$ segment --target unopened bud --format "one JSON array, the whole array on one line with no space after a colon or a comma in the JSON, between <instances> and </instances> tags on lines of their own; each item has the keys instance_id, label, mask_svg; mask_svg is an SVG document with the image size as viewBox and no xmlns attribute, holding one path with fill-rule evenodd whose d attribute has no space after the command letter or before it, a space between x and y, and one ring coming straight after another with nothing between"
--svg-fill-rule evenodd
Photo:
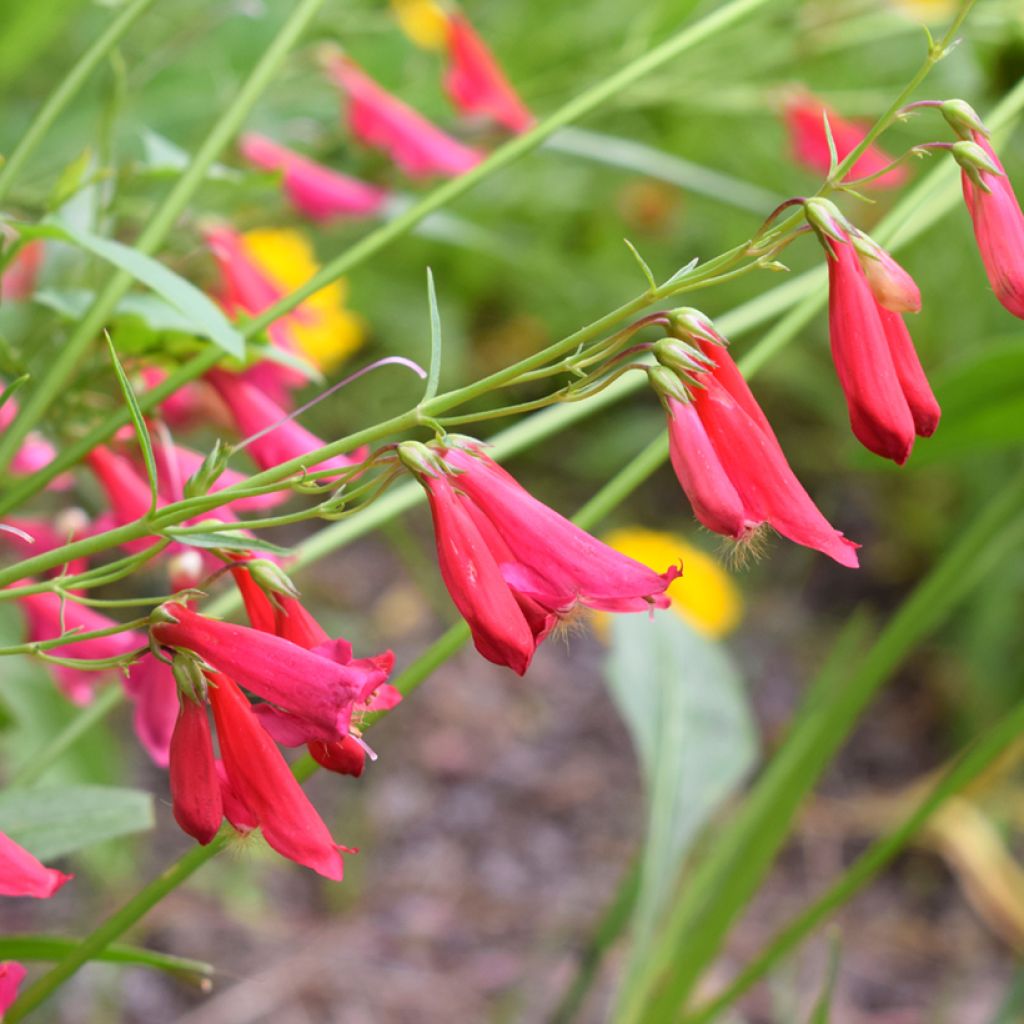
<instances>
[{"instance_id":1,"label":"unopened bud","mask_svg":"<svg viewBox=\"0 0 1024 1024\"><path fill-rule=\"evenodd\" d=\"M705 341L725 346L729 343L715 328L713 322L700 310L690 307L682 307L668 312L669 326L669 332L671 336L680 340L690 342Z\"/></svg>"},{"instance_id":2,"label":"unopened bud","mask_svg":"<svg viewBox=\"0 0 1024 1024\"><path fill-rule=\"evenodd\" d=\"M972 133L977 132L987 137L988 131L980 117L970 105L961 99L952 99L946 101L939 106L940 111L954 131L963 139L968 140L972 138Z\"/></svg>"},{"instance_id":3,"label":"unopened bud","mask_svg":"<svg viewBox=\"0 0 1024 1024\"><path fill-rule=\"evenodd\" d=\"M882 307L897 313L919 312L921 308L921 296L918 287L909 273L884 249L866 235L861 233L853 238L854 249L874 297Z\"/></svg>"},{"instance_id":4,"label":"unopened bud","mask_svg":"<svg viewBox=\"0 0 1024 1024\"><path fill-rule=\"evenodd\" d=\"M206 701L207 681L200 661L193 655L187 652L176 652L171 663L172 674L179 692L186 698L198 703Z\"/></svg>"},{"instance_id":5,"label":"unopened bud","mask_svg":"<svg viewBox=\"0 0 1024 1024\"><path fill-rule=\"evenodd\" d=\"M199 497L209 493L211 488L227 467L230 450L218 439L198 470L186 482L183 488L183 494L185 498Z\"/></svg>"},{"instance_id":6,"label":"unopened bud","mask_svg":"<svg viewBox=\"0 0 1024 1024\"><path fill-rule=\"evenodd\" d=\"M188 548L177 553L168 560L168 571L172 586L174 590L183 590L196 587L203 577L203 564L202 557L199 551L193 548Z\"/></svg>"},{"instance_id":7,"label":"unopened bud","mask_svg":"<svg viewBox=\"0 0 1024 1024\"><path fill-rule=\"evenodd\" d=\"M276 594L280 594L293 598L299 598L299 592L285 572L277 565L267 559L254 559L244 562L244 568L261 589L270 597Z\"/></svg>"}]
</instances>

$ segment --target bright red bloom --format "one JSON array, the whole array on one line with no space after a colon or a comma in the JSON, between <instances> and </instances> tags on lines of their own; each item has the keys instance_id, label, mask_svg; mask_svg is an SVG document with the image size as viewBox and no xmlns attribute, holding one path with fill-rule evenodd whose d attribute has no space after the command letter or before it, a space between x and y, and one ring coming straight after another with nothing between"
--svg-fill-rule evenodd
<instances>
[{"instance_id":1,"label":"bright red bloom","mask_svg":"<svg viewBox=\"0 0 1024 1024\"><path fill-rule=\"evenodd\" d=\"M785 118L795 159L812 171L827 175L832 164L823 115L827 113L838 159L842 161L864 138L867 130L864 125L844 119L808 92L801 91L790 98L785 107ZM876 145L870 145L856 161L847 176L847 180L862 178L877 173L893 162L893 158ZM868 183L873 188L896 188L904 182L909 172L904 166L897 166Z\"/></svg>"},{"instance_id":2,"label":"bright red bloom","mask_svg":"<svg viewBox=\"0 0 1024 1024\"><path fill-rule=\"evenodd\" d=\"M239 145L242 155L250 162L265 169L282 171L284 188L292 203L299 211L315 221L328 221L341 217L366 216L379 212L388 197L386 191L328 168L279 145L265 136L250 133L243 136Z\"/></svg>"},{"instance_id":3,"label":"bright red bloom","mask_svg":"<svg viewBox=\"0 0 1024 1024\"><path fill-rule=\"evenodd\" d=\"M310 754L320 766L334 773L356 777L361 776L365 768L366 754L365 748L353 737L349 736L333 743L325 743L321 741L310 742L307 746Z\"/></svg>"},{"instance_id":4,"label":"bright red bloom","mask_svg":"<svg viewBox=\"0 0 1024 1024\"><path fill-rule=\"evenodd\" d=\"M831 348L836 369L846 397L853 434L869 449L902 465L910 455L916 433L927 436L934 431L940 413L900 315L882 307L875 298L852 242L823 236L829 271L829 319Z\"/></svg>"},{"instance_id":5,"label":"bright red bloom","mask_svg":"<svg viewBox=\"0 0 1024 1024\"><path fill-rule=\"evenodd\" d=\"M46 898L50 897L75 876L46 867L34 856L0 831L0 896Z\"/></svg>"},{"instance_id":6,"label":"bright red bloom","mask_svg":"<svg viewBox=\"0 0 1024 1024\"><path fill-rule=\"evenodd\" d=\"M71 631L90 632L107 629L118 625L114 620L80 604L63 599L52 591L18 597L17 601L27 617L27 641L32 643L55 639ZM62 645L57 653L64 657L78 659L108 659L122 656L145 645L144 638L135 632L119 632L108 636L77 641ZM99 677L97 672L64 665L53 664L49 667L62 690L69 699L78 704L88 703L92 698L96 681Z\"/></svg>"},{"instance_id":7,"label":"bright red bloom","mask_svg":"<svg viewBox=\"0 0 1024 1024\"><path fill-rule=\"evenodd\" d=\"M411 177L418 178L436 175L457 176L477 165L483 155L446 134L400 100L383 89L348 58L335 55L329 60L328 71L333 80L346 92L348 99L348 121L351 132L365 145L386 151L400 168Z\"/></svg>"},{"instance_id":8,"label":"bright red bloom","mask_svg":"<svg viewBox=\"0 0 1024 1024\"><path fill-rule=\"evenodd\" d=\"M14 961L2 961L0 965L0 1020L6 1011L13 1004L17 997L19 987L27 972L23 965Z\"/></svg>"},{"instance_id":9,"label":"bright red bloom","mask_svg":"<svg viewBox=\"0 0 1024 1024\"><path fill-rule=\"evenodd\" d=\"M217 774L207 712L204 704L185 696L180 700L180 708L169 747L169 776L173 814L180 828L203 845L209 844L218 832L223 816L221 785Z\"/></svg>"},{"instance_id":10,"label":"bright red bloom","mask_svg":"<svg viewBox=\"0 0 1024 1024\"><path fill-rule=\"evenodd\" d=\"M278 709L282 717L304 730L303 742L312 738L334 741L348 734L352 710L385 682L394 661L390 651L369 659L352 659L351 647L343 640L329 641L309 651L290 641L259 630L204 617L177 603L163 606L165 614L177 621L156 621L150 630L159 643L198 654L201 658L277 708L266 708L271 715Z\"/></svg>"},{"instance_id":11,"label":"bright red bloom","mask_svg":"<svg viewBox=\"0 0 1024 1024\"><path fill-rule=\"evenodd\" d=\"M977 176L989 191L983 190L966 169L962 171L963 194L971 218L978 247L989 280L999 302L1016 317L1024 318L1024 214L1001 162L983 133L973 130L973 142L983 150L991 165L997 169L995 173L975 164Z\"/></svg>"},{"instance_id":12,"label":"bright red bloom","mask_svg":"<svg viewBox=\"0 0 1024 1024\"><path fill-rule=\"evenodd\" d=\"M463 14L453 13L448 16L447 45L450 64L444 78L444 86L456 107L466 114L488 116L514 133L526 132L536 121L522 102L510 84L487 46Z\"/></svg>"},{"instance_id":13,"label":"bright red bloom","mask_svg":"<svg viewBox=\"0 0 1024 1024\"><path fill-rule=\"evenodd\" d=\"M524 674L538 645L558 621L566 617L578 605L609 611L640 611L669 605L664 590L680 570L672 568L660 575L603 544L534 498L475 444L465 448L438 449L447 471L431 471L426 464L417 466L419 479L426 489L433 517L440 570L452 599L470 627L478 651L489 660Z\"/></svg>"},{"instance_id":14,"label":"bright red bloom","mask_svg":"<svg viewBox=\"0 0 1024 1024\"><path fill-rule=\"evenodd\" d=\"M312 869L328 878L340 881L343 875L342 850L333 840L329 831L295 778L274 742L261 726L241 690L226 676L217 673L210 679L209 698L215 720L224 768L233 791L258 824L270 846L283 856Z\"/></svg>"},{"instance_id":15,"label":"bright red bloom","mask_svg":"<svg viewBox=\"0 0 1024 1024\"><path fill-rule=\"evenodd\" d=\"M261 469L268 469L321 448L325 443L294 420L286 419L288 414L260 389L241 376L215 369L206 376L229 408L239 433L245 438L257 434L273 424L279 424L262 436L246 445L246 450ZM342 470L358 464L365 458L366 448L353 453L330 458L310 468Z\"/></svg>"},{"instance_id":16,"label":"bright red bloom","mask_svg":"<svg viewBox=\"0 0 1024 1024\"><path fill-rule=\"evenodd\" d=\"M749 539L756 528L766 523L790 541L818 550L847 567L857 567L856 546L828 523L794 474L768 422L726 349L702 340L700 347L714 365L712 371L692 374L696 383L691 403L666 394L671 462L698 520L709 529L740 541Z\"/></svg>"}]
</instances>

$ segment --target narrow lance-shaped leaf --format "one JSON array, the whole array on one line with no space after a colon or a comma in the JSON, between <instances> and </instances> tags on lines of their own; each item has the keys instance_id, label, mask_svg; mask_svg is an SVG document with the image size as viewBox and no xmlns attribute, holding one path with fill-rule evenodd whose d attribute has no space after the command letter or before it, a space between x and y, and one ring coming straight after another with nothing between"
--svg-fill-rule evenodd
<instances>
[{"instance_id":1,"label":"narrow lance-shaped leaf","mask_svg":"<svg viewBox=\"0 0 1024 1024\"><path fill-rule=\"evenodd\" d=\"M110 336L105 332L106 340L116 375L132 421L139 444L146 470L151 492L151 500L150 515L156 511L159 499L157 470L149 431L130 382L121 364Z\"/></svg>"}]
</instances>

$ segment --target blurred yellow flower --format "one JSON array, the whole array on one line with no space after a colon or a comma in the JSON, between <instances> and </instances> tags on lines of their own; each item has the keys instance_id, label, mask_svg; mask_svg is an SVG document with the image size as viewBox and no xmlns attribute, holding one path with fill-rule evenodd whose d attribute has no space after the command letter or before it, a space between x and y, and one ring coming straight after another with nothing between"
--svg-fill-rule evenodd
<instances>
[{"instance_id":1,"label":"blurred yellow flower","mask_svg":"<svg viewBox=\"0 0 1024 1024\"><path fill-rule=\"evenodd\" d=\"M722 638L736 628L742 616L743 604L741 592L727 571L713 558L675 534L636 527L625 527L613 531L603 538L608 545L659 572L682 559L684 575L672 582L666 591L672 599L671 608L686 622L705 635L714 639Z\"/></svg>"},{"instance_id":2,"label":"blurred yellow flower","mask_svg":"<svg viewBox=\"0 0 1024 1024\"><path fill-rule=\"evenodd\" d=\"M956 0L890 0L890 5L909 18L927 23L934 23L951 17L958 5Z\"/></svg>"},{"instance_id":3,"label":"blurred yellow flower","mask_svg":"<svg viewBox=\"0 0 1024 1024\"><path fill-rule=\"evenodd\" d=\"M433 0L391 0L392 8L401 29L412 42L425 49L438 50L444 49L447 40L448 18L443 8Z\"/></svg>"},{"instance_id":4,"label":"blurred yellow flower","mask_svg":"<svg viewBox=\"0 0 1024 1024\"><path fill-rule=\"evenodd\" d=\"M343 361L363 344L365 330L362 318L344 307L347 291L347 281L341 279L316 292L300 305L289 322L289 333L304 355L321 370L328 371ZM320 268L314 258L312 247L304 236L291 229L266 228L248 231L242 236L245 253L270 281L286 294L308 281Z\"/></svg>"}]
</instances>

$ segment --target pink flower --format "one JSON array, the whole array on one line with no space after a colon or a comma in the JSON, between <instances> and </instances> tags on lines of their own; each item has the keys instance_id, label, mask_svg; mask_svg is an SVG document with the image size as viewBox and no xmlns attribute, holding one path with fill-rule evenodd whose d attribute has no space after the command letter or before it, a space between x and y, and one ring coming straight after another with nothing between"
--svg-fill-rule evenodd
<instances>
[{"instance_id":1,"label":"pink flower","mask_svg":"<svg viewBox=\"0 0 1024 1024\"><path fill-rule=\"evenodd\" d=\"M35 289L36 279L44 256L43 241L35 240L22 246L4 270L0 282L0 298L3 302L24 300L30 297Z\"/></svg>"},{"instance_id":2,"label":"pink flower","mask_svg":"<svg viewBox=\"0 0 1024 1024\"><path fill-rule=\"evenodd\" d=\"M810 170L824 175L830 171L830 154L823 115L827 114L839 162L849 155L864 138L867 130L863 125L846 120L808 92L800 91L789 99L785 107L785 118L795 159ZM876 145L870 145L856 161L847 176L847 180L867 177L880 171L893 162L893 158ZM908 173L904 166L896 166L869 183L873 188L896 188L904 182Z\"/></svg>"},{"instance_id":3,"label":"pink flower","mask_svg":"<svg viewBox=\"0 0 1024 1024\"><path fill-rule=\"evenodd\" d=\"M151 510L152 498L149 483L126 457L117 454L102 446L98 446L87 455L86 461L103 488L118 525L127 525L147 516ZM139 553L157 542L156 537L146 537L125 542L122 546L131 553Z\"/></svg>"},{"instance_id":4,"label":"pink flower","mask_svg":"<svg viewBox=\"0 0 1024 1024\"><path fill-rule=\"evenodd\" d=\"M89 608L68 600L63 600L57 593L45 592L18 597L17 600L27 619L27 640L32 643L55 639L73 631L88 632L103 630L118 625L115 621ZM53 654L72 659L103 660L123 656L145 645L145 641L138 633L126 631L102 637L70 642L59 647ZM51 663L49 667L62 690L69 699L78 704L88 703L92 698L97 676L97 671Z\"/></svg>"},{"instance_id":5,"label":"pink flower","mask_svg":"<svg viewBox=\"0 0 1024 1024\"><path fill-rule=\"evenodd\" d=\"M535 119L519 98L486 45L463 14L453 13L448 16L447 48L450 63L444 79L445 88L457 108L466 114L488 116L512 132L521 133L533 126Z\"/></svg>"},{"instance_id":6,"label":"pink flower","mask_svg":"<svg viewBox=\"0 0 1024 1024\"><path fill-rule=\"evenodd\" d=\"M921 308L921 295L916 283L908 272L884 249L867 236L860 233L854 240L855 250L871 291L879 306L896 313L919 312Z\"/></svg>"},{"instance_id":7,"label":"pink flower","mask_svg":"<svg viewBox=\"0 0 1024 1024\"><path fill-rule=\"evenodd\" d=\"M955 144L954 153L962 166L962 184L965 201L971 218L978 247L989 280L998 300L1010 313L1024 319L1024 215L1004 168L984 134L974 129L971 133L973 143L982 153L971 151L971 142Z\"/></svg>"},{"instance_id":8,"label":"pink flower","mask_svg":"<svg viewBox=\"0 0 1024 1024\"><path fill-rule=\"evenodd\" d=\"M400 168L411 177L420 178L434 175L457 176L477 165L483 155L449 136L381 87L348 58L335 55L330 58L328 71L333 80L346 92L348 99L348 119L350 130L365 145L386 151Z\"/></svg>"},{"instance_id":9,"label":"pink flower","mask_svg":"<svg viewBox=\"0 0 1024 1024\"><path fill-rule=\"evenodd\" d=\"M17 998L18 990L27 972L23 965L14 961L2 961L0 965L0 1020Z\"/></svg>"},{"instance_id":10,"label":"pink flower","mask_svg":"<svg viewBox=\"0 0 1024 1024\"><path fill-rule=\"evenodd\" d=\"M847 567L857 567L856 545L832 528L797 479L763 413L724 346L699 339L700 350L711 362L711 370L692 372L692 392L665 366L650 370L651 381L662 396L667 411L671 462L698 520L709 529L739 541L748 541L759 527L766 524L791 541L818 550Z\"/></svg>"},{"instance_id":11,"label":"pink flower","mask_svg":"<svg viewBox=\"0 0 1024 1024\"><path fill-rule=\"evenodd\" d=\"M265 136L249 133L240 140L240 149L245 159L265 169L283 171L285 191L296 208L314 221L328 221L341 217L368 216L378 212L388 197L386 191L330 169L277 144Z\"/></svg>"},{"instance_id":12,"label":"pink flower","mask_svg":"<svg viewBox=\"0 0 1024 1024\"><path fill-rule=\"evenodd\" d=\"M173 602L162 607L164 619L151 626L152 635L162 645L192 652L274 706L265 712L285 729L289 724L304 733L299 743L312 738L334 741L348 734L353 709L386 681L394 660L390 651L369 659L352 659L352 648L344 641L328 641L311 650L260 630L207 618Z\"/></svg>"},{"instance_id":13,"label":"pink flower","mask_svg":"<svg viewBox=\"0 0 1024 1024\"><path fill-rule=\"evenodd\" d=\"M855 436L870 450L902 465L911 453L916 433L928 437L938 424L939 410L900 314L880 306L865 275L852 241L840 229L837 237L821 237L827 256L829 276L829 326L833 359L847 402L851 425Z\"/></svg>"},{"instance_id":14,"label":"pink flower","mask_svg":"<svg viewBox=\"0 0 1024 1024\"><path fill-rule=\"evenodd\" d=\"M186 696L180 702L180 708L169 747L169 776L173 814L180 828L205 846L217 835L223 816L223 805L205 704Z\"/></svg>"},{"instance_id":15,"label":"pink flower","mask_svg":"<svg viewBox=\"0 0 1024 1024\"><path fill-rule=\"evenodd\" d=\"M323 447L325 443L292 419L286 419L287 413L261 390L240 376L215 369L206 376L229 408L239 433L246 439L275 424L279 424L264 435L246 445L246 450L261 469L268 469ZM363 461L367 449L362 449L356 452L327 459L311 468L344 470Z\"/></svg>"},{"instance_id":16,"label":"pink flower","mask_svg":"<svg viewBox=\"0 0 1024 1024\"><path fill-rule=\"evenodd\" d=\"M215 674L210 679L209 699L214 715L224 768L233 792L261 829L269 845L283 856L310 868L328 878L340 881L343 876L342 849L334 841L271 738L260 725L240 689L226 676Z\"/></svg>"},{"instance_id":17,"label":"pink flower","mask_svg":"<svg viewBox=\"0 0 1024 1024\"><path fill-rule=\"evenodd\" d=\"M661 575L610 548L536 500L474 443L463 448L451 447L432 452L406 444L402 455L426 488L433 518L440 571L454 603L469 625L478 651L487 659L524 675L538 645L558 621L567 617L577 605L611 611L640 611L669 605L664 590L679 571L673 567Z\"/></svg>"},{"instance_id":18,"label":"pink flower","mask_svg":"<svg viewBox=\"0 0 1024 1024\"><path fill-rule=\"evenodd\" d=\"M128 678L124 682L125 691L134 705L133 727L140 744L157 766L167 767L169 763L171 740L179 710L178 690L170 667L148 652L130 667Z\"/></svg>"},{"instance_id":19,"label":"pink flower","mask_svg":"<svg viewBox=\"0 0 1024 1024\"><path fill-rule=\"evenodd\" d=\"M50 897L75 876L46 867L34 856L0 831L0 896L46 898Z\"/></svg>"}]
</instances>

